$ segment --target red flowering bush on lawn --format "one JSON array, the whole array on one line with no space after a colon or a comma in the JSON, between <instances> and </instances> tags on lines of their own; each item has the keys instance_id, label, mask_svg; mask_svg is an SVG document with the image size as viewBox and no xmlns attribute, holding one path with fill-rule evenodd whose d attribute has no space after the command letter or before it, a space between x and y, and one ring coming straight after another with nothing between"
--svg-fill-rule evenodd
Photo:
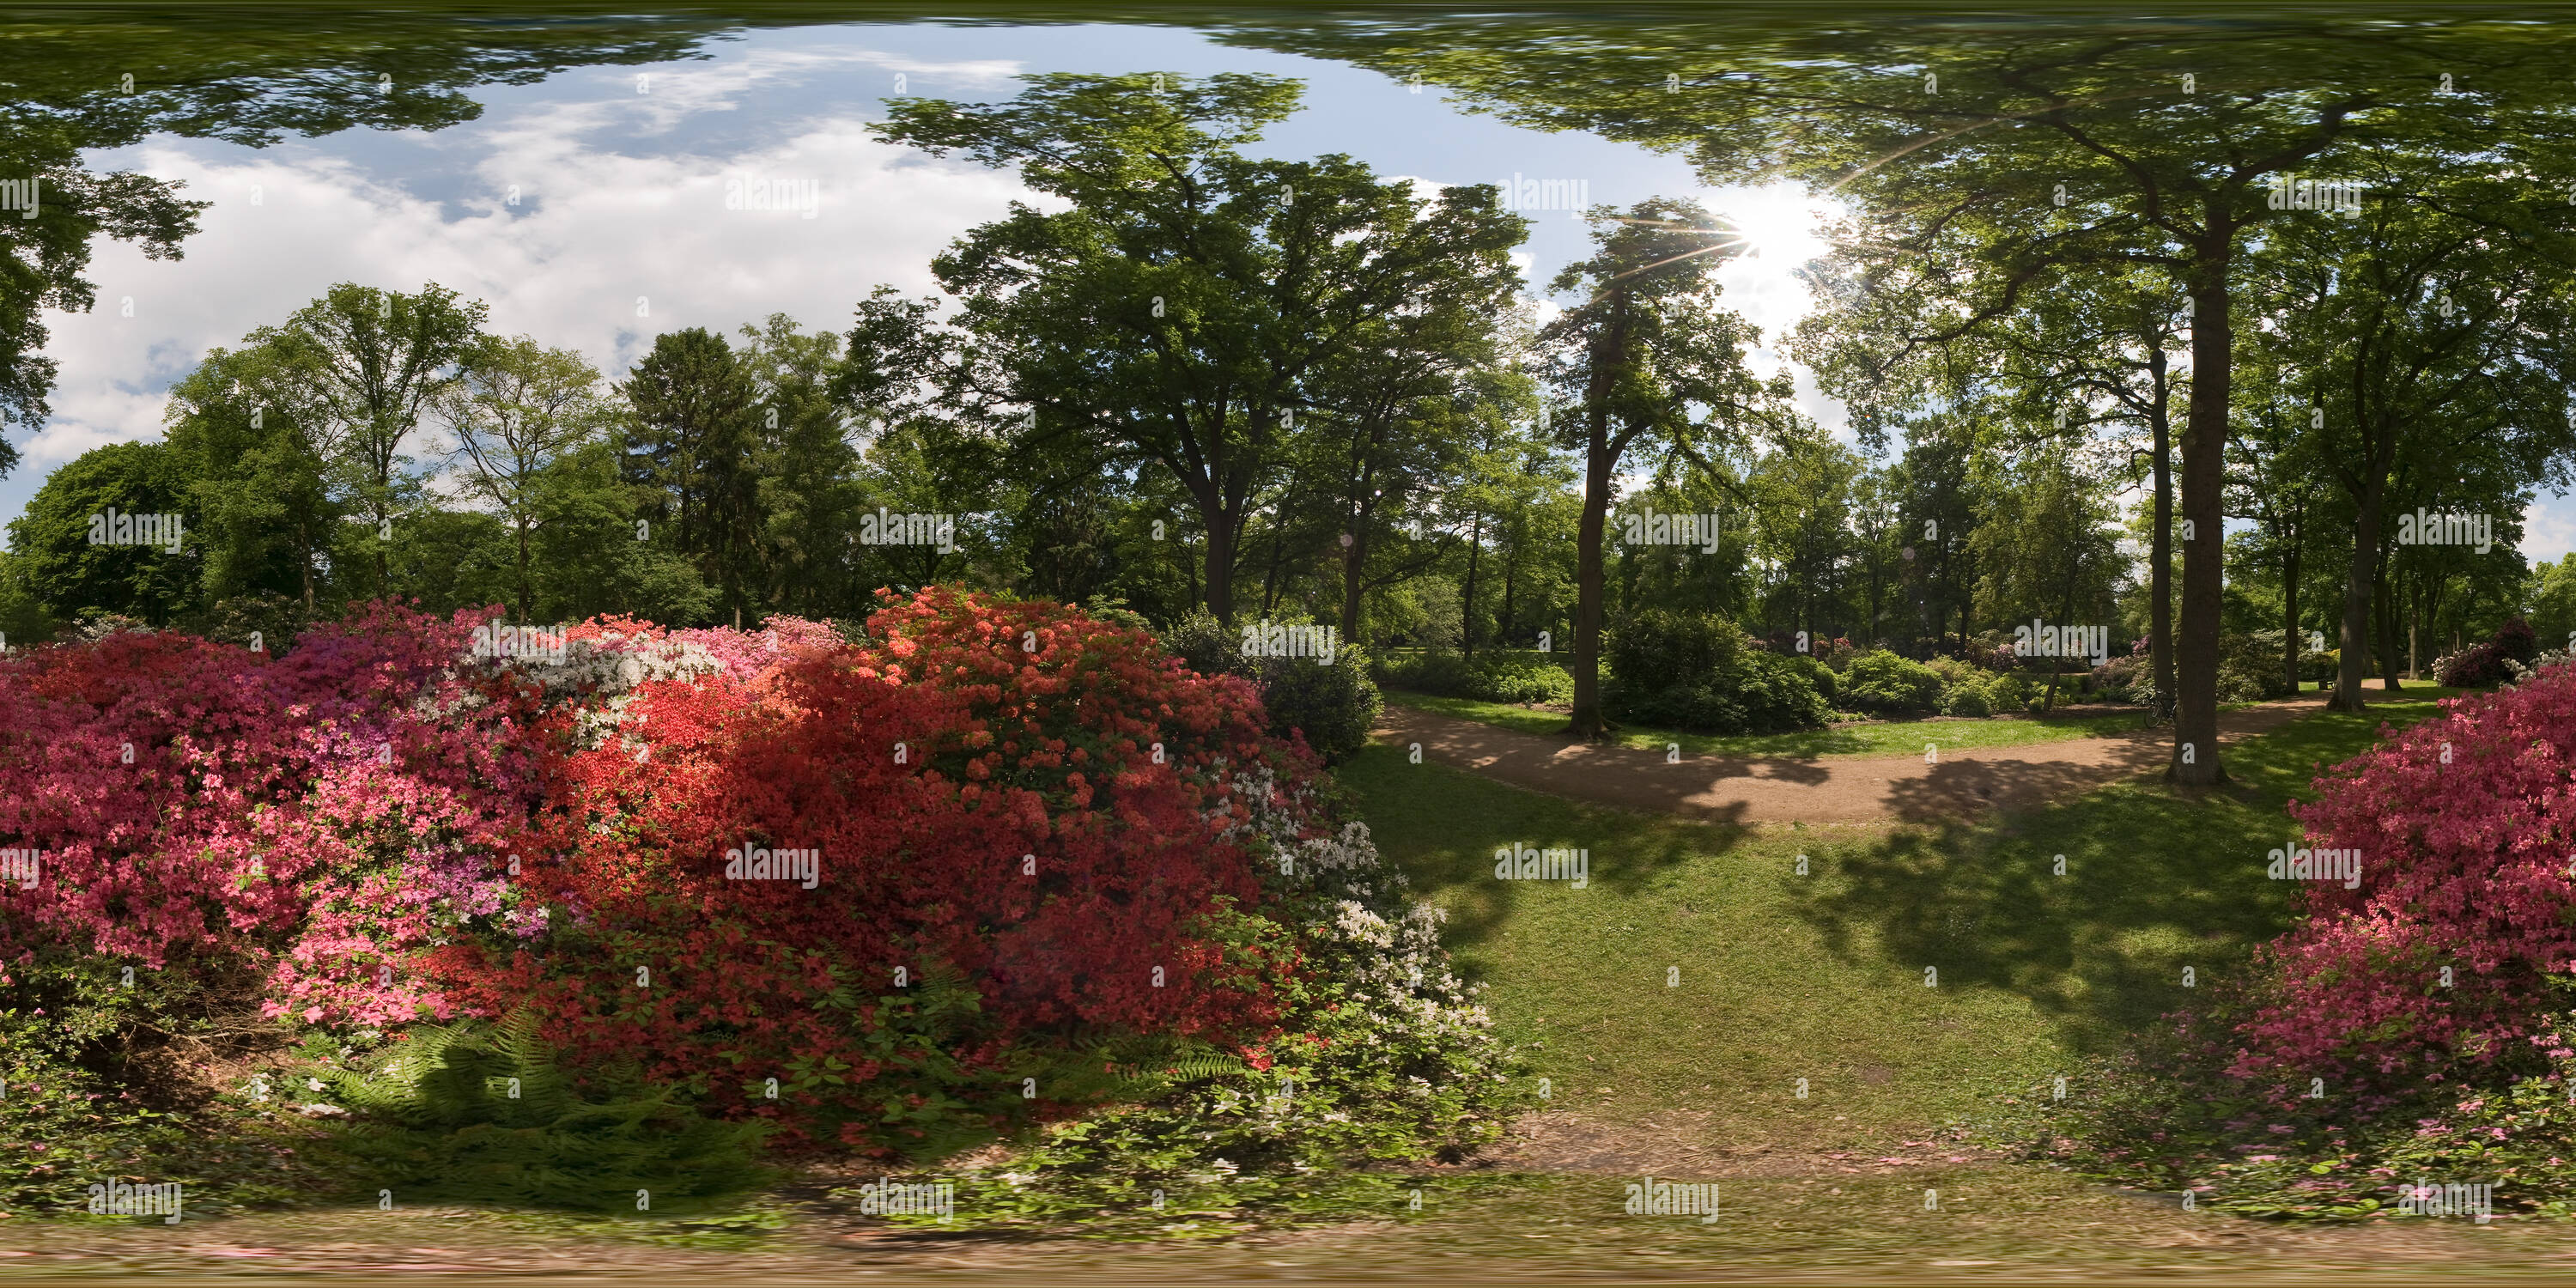
<instances>
[{"instance_id":1,"label":"red flowering bush on lawn","mask_svg":"<svg viewBox=\"0 0 2576 1288\"><path fill-rule=\"evenodd\" d=\"M2294 809L2313 848L2359 851L2361 879L2357 890L2322 881L2306 885L2307 916L2297 929L2265 948L2260 963L2266 993L2240 1028L2240 1069L2318 1076L2462 1078L2495 1064L2537 1065L2535 1046L2558 1055L2550 984L2576 973L2576 704L2576 667L2546 667L2521 687L2444 703L2445 714L2397 734L2323 778L2317 801Z\"/></svg>"},{"instance_id":2,"label":"red flowering bush on lawn","mask_svg":"<svg viewBox=\"0 0 2576 1288\"><path fill-rule=\"evenodd\" d=\"M249 962L268 975L267 1010L314 1022L381 1024L452 1012L446 997L420 979L414 958L449 937L483 929L511 899L493 857L512 849L541 793L543 715L527 685L455 665L475 618L438 619L388 605L313 630L281 658L171 633L117 632L91 643L23 650L0 662L0 847L37 853L36 880L0 887L0 953L22 962L40 947L64 945L153 970L197 954Z\"/></svg>"},{"instance_id":3,"label":"red flowering bush on lawn","mask_svg":"<svg viewBox=\"0 0 2576 1288\"><path fill-rule=\"evenodd\" d=\"M713 1101L857 1144L906 1143L959 1119L994 1121L1056 1102L1019 1079L1029 1051L1108 1031L1239 1041L1262 1036L1276 1014L1271 982L1294 963L1275 928L1246 915L1263 895L1244 848L1227 834L1254 807L1229 785L1228 766L1262 765L1300 781L1312 764L1262 736L1262 712L1247 683L1190 674L1146 635L1047 602L1009 603L933 588L876 612L862 644L798 623L764 641L610 621L579 630L563 666L530 671L552 690L564 672L613 677L585 715L589 730L559 766L526 882L553 924L544 945L453 944L441 957L440 978L487 1014L529 1001L547 1018L548 1034L580 1059L636 1057L654 1079L689 1084ZM746 875L742 855L812 855L811 876L789 859L787 880Z\"/></svg>"}]
</instances>

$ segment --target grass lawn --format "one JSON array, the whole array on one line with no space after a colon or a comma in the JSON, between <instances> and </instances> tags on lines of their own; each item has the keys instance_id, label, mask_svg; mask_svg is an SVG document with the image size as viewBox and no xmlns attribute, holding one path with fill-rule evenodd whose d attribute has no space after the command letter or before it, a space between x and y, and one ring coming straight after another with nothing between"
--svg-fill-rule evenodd
<instances>
[{"instance_id":1,"label":"grass lawn","mask_svg":"<svg viewBox=\"0 0 2576 1288\"><path fill-rule=\"evenodd\" d=\"M2240 965L2248 948L2289 924L2292 889L2264 877L2264 852L2293 833L2283 804L2304 791L2315 767L2363 750L2381 728L2434 714L2433 696L2410 692L2361 716L2319 712L2229 750L2230 785L2183 790L2152 782L2116 784L2038 809L1940 828L1723 828L1582 805L1372 747L1338 772L1386 855L1451 916L1450 942L1464 968L1485 983L1501 1031L1530 1044L1535 1072L1551 1078L1558 1106L1631 1121L1676 1109L1705 1113L1714 1135L1790 1148L1829 1148L1878 1141L1976 1111L1995 1091L2038 1084L2192 999L2180 976L2188 964L2203 984ZM1515 843L1589 850L1590 887L1494 879L1493 850Z\"/></svg>"},{"instance_id":2,"label":"grass lawn","mask_svg":"<svg viewBox=\"0 0 2576 1288\"><path fill-rule=\"evenodd\" d=\"M2030 718L2023 716L1977 719L1901 720L1848 725L1832 729L1768 735L1710 735L1626 725L1612 736L1621 745L1658 750L1675 741L1687 755L1763 756L1805 759L1832 756L1896 756L1920 753L1927 729L1933 731L1944 748L2011 746L2126 732L2146 727L2143 711ZM1566 714L1488 701L1434 696L1389 689L1383 695L1389 703L1533 734L1554 735L1565 729Z\"/></svg>"}]
</instances>

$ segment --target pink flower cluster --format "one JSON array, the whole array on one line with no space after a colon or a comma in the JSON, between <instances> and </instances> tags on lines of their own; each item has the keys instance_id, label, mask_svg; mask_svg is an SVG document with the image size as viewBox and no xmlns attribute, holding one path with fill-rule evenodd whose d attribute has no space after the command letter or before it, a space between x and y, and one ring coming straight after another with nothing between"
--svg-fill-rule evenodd
<instances>
[{"instance_id":1,"label":"pink flower cluster","mask_svg":"<svg viewBox=\"0 0 2576 1288\"><path fill-rule=\"evenodd\" d=\"M2362 879L2357 890L2324 881L2305 886L2308 916L2298 928L2263 949L2264 997L2240 1033L2239 1070L2386 1078L2402 1069L2439 1078L2488 1064L2535 1041L2555 1047L2545 979L2576 971L2576 717L2576 666L2548 667L2519 688L2445 702L2445 714L2393 736L2321 778L2319 800L2294 809L2314 847L2360 850Z\"/></svg>"},{"instance_id":2,"label":"pink flower cluster","mask_svg":"<svg viewBox=\"0 0 2576 1288\"><path fill-rule=\"evenodd\" d=\"M459 662L479 613L444 620L383 604L307 633L292 651L277 657L173 633L123 632L92 643L25 650L0 662L0 845L42 852L40 879L0 890L0 956L19 959L46 942L64 942L151 970L185 957L244 960L270 977L266 1008L316 1021L382 1024L451 1010L410 968L413 956L506 910L505 864L542 793L543 714L522 682Z\"/></svg>"}]
</instances>

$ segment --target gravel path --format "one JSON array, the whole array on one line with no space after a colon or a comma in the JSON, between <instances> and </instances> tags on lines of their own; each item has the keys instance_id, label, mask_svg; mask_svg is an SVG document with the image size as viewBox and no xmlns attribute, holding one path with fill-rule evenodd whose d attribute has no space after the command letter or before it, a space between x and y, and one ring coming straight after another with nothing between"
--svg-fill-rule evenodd
<instances>
[{"instance_id":1,"label":"gravel path","mask_svg":"<svg viewBox=\"0 0 2576 1288\"><path fill-rule=\"evenodd\" d=\"M1992 809L2029 805L2145 772L2161 772L2170 756L2169 731L2161 730L2010 746L1939 751L1930 765L1921 754L1900 757L1758 758L1687 754L1671 765L1662 752L1622 746L1586 745L1389 704L1374 735L1400 746L1419 741L1426 760L1462 768L1522 787L1591 802L1732 823L1867 823L1969 817ZM2221 746L2323 708L2324 694L2310 693L2220 715ZM1937 747L1944 722L1927 722L1923 738Z\"/></svg>"}]
</instances>

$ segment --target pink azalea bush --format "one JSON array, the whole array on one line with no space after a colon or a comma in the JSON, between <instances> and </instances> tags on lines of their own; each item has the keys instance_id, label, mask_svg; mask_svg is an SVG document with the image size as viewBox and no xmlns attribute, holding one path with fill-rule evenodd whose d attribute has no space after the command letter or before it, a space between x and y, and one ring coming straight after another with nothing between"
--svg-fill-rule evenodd
<instances>
[{"instance_id":1,"label":"pink azalea bush","mask_svg":"<svg viewBox=\"0 0 2576 1288\"><path fill-rule=\"evenodd\" d=\"M2576 977L2576 667L2546 668L2521 687L2444 703L2445 713L2395 735L2321 779L2316 801L2293 808L2312 848L2359 851L2362 879L2355 890L2327 881L2305 883L2306 917L2297 928L2262 951L2259 975L2270 984L2241 1029L2240 1069L2363 1078L2467 1076L2470 1071L2528 1055L2553 1030L2550 983Z\"/></svg>"},{"instance_id":2,"label":"pink azalea bush","mask_svg":"<svg viewBox=\"0 0 2576 1288\"><path fill-rule=\"evenodd\" d=\"M2429 1181L2493 1183L2498 1214L2576 1217L2576 1117L2567 1112L2576 1075L2576 880L2570 868L2576 837L2576 666L2545 665L2517 688L2444 702L2441 716L2394 734L2318 778L2315 801L2291 807L2311 850L2359 851L2360 882L2302 881L2303 919L2256 953L2252 970L2208 990L2202 1004L2074 1079L2084 1092L2062 1103L2046 1092L2029 1102L2054 1158L2079 1173L2150 1189L2197 1191L2201 1206L2256 1216L2370 1220L2395 1215L2404 1187Z\"/></svg>"},{"instance_id":3,"label":"pink azalea bush","mask_svg":"<svg viewBox=\"0 0 2576 1288\"><path fill-rule=\"evenodd\" d=\"M154 971L187 956L251 962L270 979L264 1008L313 1022L388 1023L452 1011L410 968L413 955L506 913L512 899L496 856L510 853L542 791L544 715L528 685L456 665L474 623L382 605L310 632L283 657L170 633L116 632L93 644L23 650L0 662L0 835L8 847L37 852L39 880L0 888L0 955L23 960L44 945L66 944Z\"/></svg>"}]
</instances>

